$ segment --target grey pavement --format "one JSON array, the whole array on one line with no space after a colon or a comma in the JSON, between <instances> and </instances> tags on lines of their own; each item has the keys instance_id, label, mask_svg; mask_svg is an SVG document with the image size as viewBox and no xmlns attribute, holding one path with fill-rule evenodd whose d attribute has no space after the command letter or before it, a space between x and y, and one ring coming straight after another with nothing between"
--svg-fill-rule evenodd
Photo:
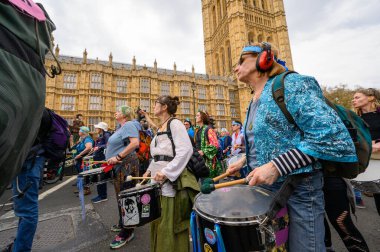
<instances>
[{"instance_id":1,"label":"grey pavement","mask_svg":"<svg viewBox=\"0 0 380 252\"><path fill-rule=\"evenodd\" d=\"M112 184L108 182L108 195L110 200L96 204L92 204L90 199L96 196L96 187L92 186L92 195L85 196L86 214L86 219L82 222L79 200L73 192L75 187L71 186L72 182L52 193L40 201L40 212L39 223L35 237L32 251L110 251L109 244L116 233L110 232L110 227L118 222L118 213L114 190ZM353 216L354 221L366 240L369 246L371 251L379 251L380 243L380 217L377 213L373 199L363 196L366 207L365 209L357 209L357 222ZM17 218L9 211L2 210L0 213L0 249L14 239L17 227ZM149 242L150 229L149 224L135 229L135 239L125 246L117 250L120 251L134 251L145 252L149 251L150 241ZM342 242L332 227L333 244L336 251L346 251ZM0 204L4 202L10 195L10 191L7 191L0 199ZM63 182L58 182L57 184L47 186L40 192L44 192ZM10 206L8 206L4 209L9 210ZM65 177L65 181L69 177Z\"/></svg>"},{"instance_id":2,"label":"grey pavement","mask_svg":"<svg viewBox=\"0 0 380 252\"><path fill-rule=\"evenodd\" d=\"M33 244L33 251L110 251L109 244L115 235L110 229L112 225L118 223L118 213L116 199L112 183L108 183L108 195L110 200L96 204L91 203L91 198L96 196L96 186L91 186L92 194L85 196L86 217L84 222L82 219L79 199L73 192L75 187L71 186L72 182L62 188L49 195L39 202L39 222ZM14 239L17 229L17 220L12 211L0 211L0 249L8 244ZM134 251L149 252L149 225L135 229L135 238L125 247L118 249L118 251ZM7 191L0 199L1 205L11 195L11 191ZM41 193L57 185L58 184L45 186ZM10 206L4 209L9 210Z\"/></svg>"}]
</instances>

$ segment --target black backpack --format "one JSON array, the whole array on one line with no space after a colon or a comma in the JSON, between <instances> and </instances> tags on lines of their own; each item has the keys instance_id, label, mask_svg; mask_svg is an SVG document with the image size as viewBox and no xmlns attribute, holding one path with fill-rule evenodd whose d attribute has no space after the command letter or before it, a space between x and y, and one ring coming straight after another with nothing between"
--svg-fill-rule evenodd
<instances>
[{"instance_id":1,"label":"black backpack","mask_svg":"<svg viewBox=\"0 0 380 252\"><path fill-rule=\"evenodd\" d=\"M207 167L203 158L193 146L193 153L187 165L186 166L188 170L194 174L197 179L207 177L210 175L210 171L208 167ZM173 118L168 121L167 128L167 134L169 139L170 139L172 146L173 154L174 158L176 154L175 149L175 145L172 136L170 126L171 121L177 118Z\"/></svg>"}]
</instances>

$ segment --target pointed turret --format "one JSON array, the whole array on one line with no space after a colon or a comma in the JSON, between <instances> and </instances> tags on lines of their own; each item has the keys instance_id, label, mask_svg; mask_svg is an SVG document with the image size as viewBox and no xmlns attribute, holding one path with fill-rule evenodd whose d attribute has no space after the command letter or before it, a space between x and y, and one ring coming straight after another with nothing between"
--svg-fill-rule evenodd
<instances>
[{"instance_id":1,"label":"pointed turret","mask_svg":"<svg viewBox=\"0 0 380 252\"><path fill-rule=\"evenodd\" d=\"M57 57L58 58L60 50L58 43L55 49L55 57Z\"/></svg>"},{"instance_id":2,"label":"pointed turret","mask_svg":"<svg viewBox=\"0 0 380 252\"><path fill-rule=\"evenodd\" d=\"M133 56L132 63L132 70L136 70L136 60L135 56Z\"/></svg>"},{"instance_id":3,"label":"pointed turret","mask_svg":"<svg viewBox=\"0 0 380 252\"><path fill-rule=\"evenodd\" d=\"M86 64L87 64L87 53L88 55L86 48L83 53L83 63Z\"/></svg>"},{"instance_id":4,"label":"pointed turret","mask_svg":"<svg viewBox=\"0 0 380 252\"><path fill-rule=\"evenodd\" d=\"M112 66L113 58L112 51L109 56L109 66Z\"/></svg>"}]
</instances>

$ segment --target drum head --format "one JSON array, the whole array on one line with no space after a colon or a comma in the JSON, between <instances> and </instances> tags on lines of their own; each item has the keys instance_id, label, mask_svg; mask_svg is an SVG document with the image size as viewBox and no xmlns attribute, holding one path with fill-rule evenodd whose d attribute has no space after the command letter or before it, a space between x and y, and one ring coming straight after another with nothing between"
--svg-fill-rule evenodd
<instances>
[{"instance_id":1,"label":"drum head","mask_svg":"<svg viewBox=\"0 0 380 252\"><path fill-rule=\"evenodd\" d=\"M78 174L84 176L89 175L101 173L103 172L103 168L101 167L102 168L89 169L91 170L84 171Z\"/></svg>"},{"instance_id":2,"label":"drum head","mask_svg":"<svg viewBox=\"0 0 380 252\"><path fill-rule=\"evenodd\" d=\"M372 181L379 180L380 178L380 160L375 160L371 159L367 168L365 172L360 174L355 178L352 180L359 181Z\"/></svg>"},{"instance_id":3,"label":"drum head","mask_svg":"<svg viewBox=\"0 0 380 252\"><path fill-rule=\"evenodd\" d=\"M240 186L217 189L210 194L198 194L195 200L194 209L200 216L214 222L217 222L228 225L249 225L260 222L265 217L273 198L273 194L269 191L258 187Z\"/></svg>"},{"instance_id":4,"label":"drum head","mask_svg":"<svg viewBox=\"0 0 380 252\"><path fill-rule=\"evenodd\" d=\"M120 196L127 195L125 196L129 195L134 194L138 192L143 192L151 190L160 186L157 184L145 184L147 185L137 186L136 186L132 188L125 190L124 190L120 192Z\"/></svg>"}]
</instances>

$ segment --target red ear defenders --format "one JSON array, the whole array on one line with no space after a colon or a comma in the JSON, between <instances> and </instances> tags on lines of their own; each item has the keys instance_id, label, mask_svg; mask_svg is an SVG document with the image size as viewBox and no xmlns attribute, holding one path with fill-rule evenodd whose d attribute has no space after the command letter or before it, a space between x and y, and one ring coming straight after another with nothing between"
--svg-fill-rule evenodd
<instances>
[{"instance_id":1,"label":"red ear defenders","mask_svg":"<svg viewBox=\"0 0 380 252\"><path fill-rule=\"evenodd\" d=\"M268 43L264 43L266 42L262 43L262 52L259 53L256 62L256 69L260 72L265 72L269 70L272 66L274 62L274 54L271 50L271 45Z\"/></svg>"}]
</instances>

